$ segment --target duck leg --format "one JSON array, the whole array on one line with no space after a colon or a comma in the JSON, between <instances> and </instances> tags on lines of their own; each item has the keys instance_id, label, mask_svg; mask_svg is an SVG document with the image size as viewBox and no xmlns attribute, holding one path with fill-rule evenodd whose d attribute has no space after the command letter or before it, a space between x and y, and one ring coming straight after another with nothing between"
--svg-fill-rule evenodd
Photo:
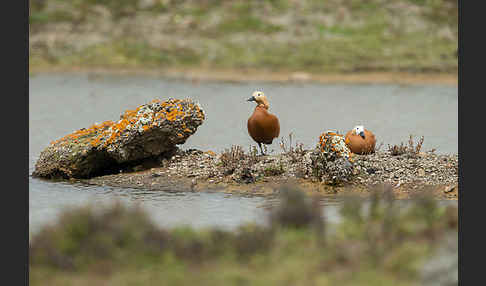
<instances>
[{"instance_id":1,"label":"duck leg","mask_svg":"<svg viewBox=\"0 0 486 286\"><path fill-rule=\"evenodd\" d=\"M262 157L263 156L265 155L262 148L262 143L258 143L261 153Z\"/></svg>"}]
</instances>

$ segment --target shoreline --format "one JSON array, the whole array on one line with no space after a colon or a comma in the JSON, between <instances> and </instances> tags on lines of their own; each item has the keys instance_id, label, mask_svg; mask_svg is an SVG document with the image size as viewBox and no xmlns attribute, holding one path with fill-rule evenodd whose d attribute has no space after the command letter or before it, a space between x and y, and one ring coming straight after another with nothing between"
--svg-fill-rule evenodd
<instances>
[{"instance_id":1,"label":"shoreline","mask_svg":"<svg viewBox=\"0 0 486 286\"><path fill-rule=\"evenodd\" d=\"M404 155L394 156L387 152L378 152L368 155L355 155L353 178L349 181L337 184L328 184L315 177L301 164L306 156L288 153L255 157L251 163L246 159L239 159L230 165L221 165L222 156L210 151L190 150L182 151L170 159L157 164L136 167L132 170L87 179L71 180L92 185L177 192L218 192L248 196L273 196L278 194L280 188L284 185L289 185L298 188L311 195L335 197L339 195L353 194L366 197L388 185L397 199L409 199L425 193L432 195L436 199L458 200L457 154L439 155L432 153L422 153L414 158Z\"/></svg>"},{"instance_id":2,"label":"shoreline","mask_svg":"<svg viewBox=\"0 0 486 286\"><path fill-rule=\"evenodd\" d=\"M162 77L171 79L192 81L194 83L215 81L239 83L252 82L299 83L344 84L397 84L412 85L433 84L453 86L458 86L458 77L457 73L421 73L399 72L387 71L389 72L363 72L341 73L320 73L285 71L270 71L250 69L174 68L157 69L100 67L84 67L78 66L62 67L58 66L44 67L31 67L29 69L29 78L41 74L63 73L74 74L79 74L88 73L88 76L141 76Z\"/></svg>"},{"instance_id":3,"label":"shoreline","mask_svg":"<svg viewBox=\"0 0 486 286\"><path fill-rule=\"evenodd\" d=\"M306 179L284 178L274 178L261 182L247 184L232 182L211 182L203 180L195 182L189 178L182 178L172 179L161 174L154 183L153 174L163 169L161 168L153 168L149 170L120 175L109 175L88 179L75 180L89 185L139 189L144 190L172 192L219 193L255 197L272 197L277 195L282 186L291 185L303 191L307 194L313 196L336 198L340 196L351 195L357 195L365 198L370 196L374 191L378 191L384 187L379 185L368 185L353 184L338 186L332 186ZM436 199L458 201L458 185L444 184L436 185L418 184L420 185L407 184L396 186L392 186L392 191L396 199L404 200L411 199L422 194L431 195Z\"/></svg>"}]
</instances>

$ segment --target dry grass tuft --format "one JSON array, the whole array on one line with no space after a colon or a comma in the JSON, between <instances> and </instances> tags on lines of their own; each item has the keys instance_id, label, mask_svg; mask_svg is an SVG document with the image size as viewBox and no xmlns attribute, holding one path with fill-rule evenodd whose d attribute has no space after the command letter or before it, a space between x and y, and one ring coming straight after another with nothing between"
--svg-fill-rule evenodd
<instances>
[{"instance_id":1,"label":"dry grass tuft","mask_svg":"<svg viewBox=\"0 0 486 286\"><path fill-rule=\"evenodd\" d=\"M316 227L321 230L324 226L324 222L321 216L321 207L317 198L306 195L300 188L288 185L281 186L279 197L281 202L276 208L272 209L270 216L271 226L274 228L282 228L280 227L289 228L301 228Z\"/></svg>"},{"instance_id":2,"label":"dry grass tuft","mask_svg":"<svg viewBox=\"0 0 486 286\"><path fill-rule=\"evenodd\" d=\"M410 157L416 158L420 152L422 145L424 141L424 136L422 136L415 146L415 144L413 139L413 135L410 135L408 142L408 145L404 145L403 141L400 145L401 146L395 145L392 146L388 145L388 150L393 156L404 155L404 154L409 156Z\"/></svg>"},{"instance_id":3,"label":"dry grass tuft","mask_svg":"<svg viewBox=\"0 0 486 286\"><path fill-rule=\"evenodd\" d=\"M224 149L226 150L222 152L220 159L222 166L227 170L224 172L231 175L240 164L240 162L244 160L247 156L244 151L242 147L238 145L231 145L233 146L229 149Z\"/></svg>"},{"instance_id":4,"label":"dry grass tuft","mask_svg":"<svg viewBox=\"0 0 486 286\"><path fill-rule=\"evenodd\" d=\"M375 148L375 152L379 152L383 145L383 142L382 142Z\"/></svg>"},{"instance_id":5,"label":"dry grass tuft","mask_svg":"<svg viewBox=\"0 0 486 286\"><path fill-rule=\"evenodd\" d=\"M305 152L303 143L297 143L296 141L295 147L293 146L292 141L293 137L293 133L292 132L288 134L289 140L289 146L287 146L285 141L282 136L279 144L284 154L290 156L291 158L292 163L294 163L302 160L302 157L305 155L306 151Z\"/></svg>"}]
</instances>

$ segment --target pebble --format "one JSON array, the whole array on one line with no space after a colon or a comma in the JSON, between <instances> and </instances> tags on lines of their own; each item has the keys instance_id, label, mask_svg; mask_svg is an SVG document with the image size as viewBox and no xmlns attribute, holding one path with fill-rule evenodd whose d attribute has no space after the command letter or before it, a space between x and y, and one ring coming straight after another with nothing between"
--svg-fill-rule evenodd
<instances>
[{"instance_id":1,"label":"pebble","mask_svg":"<svg viewBox=\"0 0 486 286\"><path fill-rule=\"evenodd\" d=\"M235 160L229 165L224 165L221 160L222 156L218 154L212 155L208 153L178 150L178 154L172 157L174 159L165 161L161 167L153 169L147 176L156 177L165 174L169 177L190 178L191 182L201 181L211 183L233 183L270 181L274 178L302 178L315 181L312 168L312 162L308 160L309 154L315 150L305 150L301 153L292 155L284 153L253 157L246 152L242 158ZM393 156L387 151L379 151L373 154L353 156L352 173L350 184L364 186L386 183L390 183L397 187L409 184L412 190L415 186L424 184L431 185L446 185L451 187L443 189L442 193L451 193L458 182L458 154L444 155L438 155L431 152L419 157L411 158L403 156ZM268 175L268 168L280 168L284 169L282 174ZM125 182L130 181L133 175L124 173Z\"/></svg>"},{"instance_id":2,"label":"pebble","mask_svg":"<svg viewBox=\"0 0 486 286\"><path fill-rule=\"evenodd\" d=\"M454 190L456 186L448 186L450 187L446 187L444 190L445 193L448 193L454 191Z\"/></svg>"}]
</instances>

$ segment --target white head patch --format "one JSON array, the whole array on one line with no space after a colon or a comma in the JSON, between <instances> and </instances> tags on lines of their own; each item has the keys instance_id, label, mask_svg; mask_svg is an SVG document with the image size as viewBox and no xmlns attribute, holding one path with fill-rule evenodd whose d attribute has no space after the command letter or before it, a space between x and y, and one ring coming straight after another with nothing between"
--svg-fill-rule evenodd
<instances>
[{"instance_id":1,"label":"white head patch","mask_svg":"<svg viewBox=\"0 0 486 286\"><path fill-rule=\"evenodd\" d=\"M261 91L257 90L258 91L253 92L252 96L256 98L264 95L265 94Z\"/></svg>"},{"instance_id":2,"label":"white head patch","mask_svg":"<svg viewBox=\"0 0 486 286\"><path fill-rule=\"evenodd\" d=\"M362 132L364 132L364 126L362 125L358 125L356 126L355 126L353 130L354 130L354 133L358 135L359 134Z\"/></svg>"}]
</instances>

